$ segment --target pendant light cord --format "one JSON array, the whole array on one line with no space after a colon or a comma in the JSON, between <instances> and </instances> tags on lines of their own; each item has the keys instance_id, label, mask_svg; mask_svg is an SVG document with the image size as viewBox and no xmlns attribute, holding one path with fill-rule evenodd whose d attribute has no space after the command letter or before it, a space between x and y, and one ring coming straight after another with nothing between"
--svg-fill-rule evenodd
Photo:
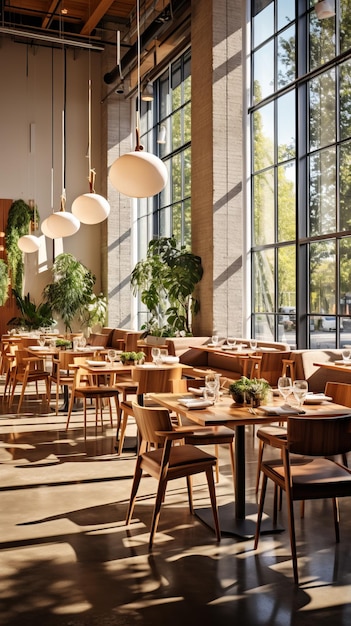
<instances>
[{"instance_id":1,"label":"pendant light cord","mask_svg":"<svg viewBox=\"0 0 351 626\"><path fill-rule=\"evenodd\" d=\"M135 151L139 151L143 150L143 146L140 145L140 59L141 55L140 34L140 0L137 0L136 10L137 30L137 95L136 118L136 144Z\"/></svg>"}]
</instances>

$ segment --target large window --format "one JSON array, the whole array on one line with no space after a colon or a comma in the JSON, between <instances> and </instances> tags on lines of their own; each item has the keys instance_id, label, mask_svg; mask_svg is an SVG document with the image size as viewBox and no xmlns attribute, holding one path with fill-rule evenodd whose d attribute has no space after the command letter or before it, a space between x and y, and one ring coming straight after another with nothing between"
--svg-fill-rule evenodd
<instances>
[{"instance_id":1,"label":"large window","mask_svg":"<svg viewBox=\"0 0 351 626\"><path fill-rule=\"evenodd\" d=\"M145 149L159 156L165 163L168 169L168 182L165 188L158 196L138 201L136 222L137 258L140 259L145 257L149 241L156 236L175 236L179 244L190 248L191 240L191 55L189 49L177 59L173 61L158 79L153 82L155 100L148 102L141 102L140 120L141 142ZM145 323L147 314L139 302L138 327Z\"/></svg>"},{"instance_id":2,"label":"large window","mask_svg":"<svg viewBox=\"0 0 351 626\"><path fill-rule=\"evenodd\" d=\"M251 121L252 289L252 332L257 336L284 340L296 347L332 347L351 343L351 202L351 68L350 1L335 0L336 16L318 21L313 1L273 0L252 0L251 73Z\"/></svg>"}]
</instances>

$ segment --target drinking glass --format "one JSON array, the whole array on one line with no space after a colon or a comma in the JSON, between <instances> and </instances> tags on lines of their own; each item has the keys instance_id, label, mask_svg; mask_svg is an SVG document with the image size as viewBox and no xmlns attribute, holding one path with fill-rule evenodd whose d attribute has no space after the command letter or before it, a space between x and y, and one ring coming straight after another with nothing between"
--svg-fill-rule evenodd
<instances>
[{"instance_id":1,"label":"drinking glass","mask_svg":"<svg viewBox=\"0 0 351 626\"><path fill-rule=\"evenodd\" d=\"M236 339L232 337L227 337L227 345L231 347L232 349L236 344Z\"/></svg>"},{"instance_id":2,"label":"drinking glass","mask_svg":"<svg viewBox=\"0 0 351 626\"><path fill-rule=\"evenodd\" d=\"M298 404L298 408L302 408L301 407L305 399L308 392L308 382L305 380L296 380L293 384L293 389L292 389L294 397Z\"/></svg>"},{"instance_id":3,"label":"drinking glass","mask_svg":"<svg viewBox=\"0 0 351 626\"><path fill-rule=\"evenodd\" d=\"M350 361L351 357L351 353L350 349L344 348L342 351L342 355L343 361L348 362Z\"/></svg>"},{"instance_id":4,"label":"drinking glass","mask_svg":"<svg viewBox=\"0 0 351 626\"><path fill-rule=\"evenodd\" d=\"M111 364L115 361L117 357L117 353L115 349L109 349L107 353L107 356Z\"/></svg>"},{"instance_id":5,"label":"drinking glass","mask_svg":"<svg viewBox=\"0 0 351 626\"><path fill-rule=\"evenodd\" d=\"M217 346L219 342L219 338L218 335L213 335L212 338L212 344L215 346Z\"/></svg>"},{"instance_id":6,"label":"drinking glass","mask_svg":"<svg viewBox=\"0 0 351 626\"><path fill-rule=\"evenodd\" d=\"M168 349L166 348L161 348L160 351L160 358L161 362L163 361L165 357L168 357Z\"/></svg>"},{"instance_id":7,"label":"drinking glass","mask_svg":"<svg viewBox=\"0 0 351 626\"><path fill-rule=\"evenodd\" d=\"M285 404L287 404L287 399L290 394L291 394L292 390L292 379L289 377L283 376L285 377L279 377L278 382L278 389L284 400Z\"/></svg>"},{"instance_id":8,"label":"drinking glass","mask_svg":"<svg viewBox=\"0 0 351 626\"><path fill-rule=\"evenodd\" d=\"M46 338L42 335L40 335L38 339L38 342L41 347L44 347L46 342Z\"/></svg>"},{"instance_id":9,"label":"drinking glass","mask_svg":"<svg viewBox=\"0 0 351 626\"><path fill-rule=\"evenodd\" d=\"M161 353L160 348L156 347L152 347L151 352L152 360L155 365L159 363L160 361L160 355Z\"/></svg>"},{"instance_id":10,"label":"drinking glass","mask_svg":"<svg viewBox=\"0 0 351 626\"><path fill-rule=\"evenodd\" d=\"M250 342L250 347L252 350L256 350L257 348L257 340L251 339Z\"/></svg>"},{"instance_id":11,"label":"drinking glass","mask_svg":"<svg viewBox=\"0 0 351 626\"><path fill-rule=\"evenodd\" d=\"M220 379L220 375L216 373L210 373L205 376L205 390L207 389L208 391L213 393L215 398L216 399L217 399L219 395Z\"/></svg>"}]
</instances>

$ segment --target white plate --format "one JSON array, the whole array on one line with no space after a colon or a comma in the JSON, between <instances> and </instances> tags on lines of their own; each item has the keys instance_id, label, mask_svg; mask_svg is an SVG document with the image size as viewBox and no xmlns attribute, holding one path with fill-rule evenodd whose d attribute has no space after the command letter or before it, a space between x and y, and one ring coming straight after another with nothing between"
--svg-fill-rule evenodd
<instances>
[{"instance_id":1,"label":"white plate","mask_svg":"<svg viewBox=\"0 0 351 626\"><path fill-rule=\"evenodd\" d=\"M325 401L332 401L332 397L327 396L323 394L308 394L304 400L304 404L319 404Z\"/></svg>"},{"instance_id":2,"label":"white plate","mask_svg":"<svg viewBox=\"0 0 351 626\"><path fill-rule=\"evenodd\" d=\"M86 361L89 366L98 367L103 367L107 366L108 363L105 361L100 361L88 360Z\"/></svg>"},{"instance_id":3,"label":"white plate","mask_svg":"<svg viewBox=\"0 0 351 626\"><path fill-rule=\"evenodd\" d=\"M232 346L230 346L226 344L224 345L222 345L221 348L223 350L234 351L238 349L238 347L236 345Z\"/></svg>"},{"instance_id":4,"label":"white plate","mask_svg":"<svg viewBox=\"0 0 351 626\"><path fill-rule=\"evenodd\" d=\"M337 360L333 362L336 364L340 364L348 366L351 366L351 360L346 360L348 361L342 360Z\"/></svg>"},{"instance_id":5,"label":"white plate","mask_svg":"<svg viewBox=\"0 0 351 626\"><path fill-rule=\"evenodd\" d=\"M38 351L45 350L49 350L49 347L47 346L32 345L34 346L29 346L29 349L37 351L38 349Z\"/></svg>"}]
</instances>

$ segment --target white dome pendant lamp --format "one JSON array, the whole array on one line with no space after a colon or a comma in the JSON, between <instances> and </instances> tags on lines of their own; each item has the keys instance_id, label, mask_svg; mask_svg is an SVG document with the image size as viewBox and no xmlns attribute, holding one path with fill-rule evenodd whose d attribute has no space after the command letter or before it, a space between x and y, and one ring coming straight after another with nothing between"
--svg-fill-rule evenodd
<instances>
[{"instance_id":1,"label":"white dome pendant lamp","mask_svg":"<svg viewBox=\"0 0 351 626\"><path fill-rule=\"evenodd\" d=\"M72 213L81 223L92 225L97 224L103 221L109 216L110 210L110 206L106 198L96 193L94 188L95 182L96 172L91 166L91 90L92 88L91 79L89 79L89 138L88 142L89 182L90 192L79 196L74 201L72 205Z\"/></svg>"},{"instance_id":2,"label":"white dome pendant lamp","mask_svg":"<svg viewBox=\"0 0 351 626\"><path fill-rule=\"evenodd\" d=\"M37 229L38 225L36 219L36 210L35 205L33 200L29 200L29 205L33 211L33 221L30 222L29 229L29 234L21 236L18 240L17 245L20 250L25 253L32 253L38 251L41 243L40 238L32 234Z\"/></svg>"},{"instance_id":3,"label":"white dome pendant lamp","mask_svg":"<svg viewBox=\"0 0 351 626\"><path fill-rule=\"evenodd\" d=\"M153 154L143 151L143 147L140 143L139 120L140 94L140 2L137 0L137 71L138 69L137 80L138 84L136 120L136 146L134 151L123 155L116 159L110 168L109 174L109 178L112 184L119 192L131 197L141 198L150 197L155 195L162 191L167 184L168 176L167 168L164 163L160 158Z\"/></svg>"}]
</instances>

